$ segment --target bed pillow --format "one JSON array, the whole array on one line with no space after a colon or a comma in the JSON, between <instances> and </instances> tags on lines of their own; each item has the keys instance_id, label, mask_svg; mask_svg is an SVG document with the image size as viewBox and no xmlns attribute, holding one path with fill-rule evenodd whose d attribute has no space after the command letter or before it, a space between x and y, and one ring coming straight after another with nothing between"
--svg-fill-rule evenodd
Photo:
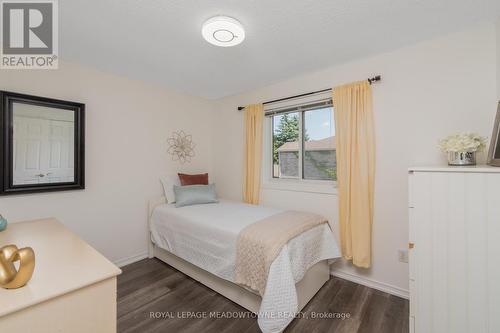
<instances>
[{"instance_id":1,"label":"bed pillow","mask_svg":"<svg viewBox=\"0 0 500 333\"><path fill-rule=\"evenodd\" d=\"M208 185L208 173L200 174L196 174L192 175L188 174L178 173L178 178L179 176L181 186L192 185Z\"/></svg>"},{"instance_id":2,"label":"bed pillow","mask_svg":"<svg viewBox=\"0 0 500 333\"><path fill-rule=\"evenodd\" d=\"M178 186L174 186L174 190L176 201L175 206L180 207L201 204L216 203L218 202L215 191L215 184L211 184L209 185L194 185Z\"/></svg>"},{"instance_id":3,"label":"bed pillow","mask_svg":"<svg viewBox=\"0 0 500 333\"><path fill-rule=\"evenodd\" d=\"M160 178L164 191L164 193L168 203L173 203L176 201L175 196L174 190L174 186L181 186L180 181L178 176L174 175L169 175L171 176L165 176Z\"/></svg>"}]
</instances>

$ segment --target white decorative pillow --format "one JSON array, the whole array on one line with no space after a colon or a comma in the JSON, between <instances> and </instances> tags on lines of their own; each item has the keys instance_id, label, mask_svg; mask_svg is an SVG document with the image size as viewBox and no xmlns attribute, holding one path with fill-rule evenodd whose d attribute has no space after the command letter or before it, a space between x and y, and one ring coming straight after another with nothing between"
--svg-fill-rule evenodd
<instances>
[{"instance_id":1,"label":"white decorative pillow","mask_svg":"<svg viewBox=\"0 0 500 333\"><path fill-rule=\"evenodd\" d=\"M174 186L181 186L179 178L177 174L174 175L172 175L161 177L160 180L162 184L164 191L164 193L168 203L175 203L175 199Z\"/></svg>"}]
</instances>

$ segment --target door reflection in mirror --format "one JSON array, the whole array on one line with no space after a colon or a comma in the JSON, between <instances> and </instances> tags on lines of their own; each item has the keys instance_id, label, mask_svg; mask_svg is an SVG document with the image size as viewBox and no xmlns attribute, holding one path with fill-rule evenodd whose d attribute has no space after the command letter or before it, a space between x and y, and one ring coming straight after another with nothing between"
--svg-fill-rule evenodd
<instances>
[{"instance_id":1,"label":"door reflection in mirror","mask_svg":"<svg viewBox=\"0 0 500 333\"><path fill-rule=\"evenodd\" d=\"M41 184L50 183L69 183L74 182L75 140L75 111L15 102L12 104L13 118L13 185Z\"/></svg>"}]
</instances>

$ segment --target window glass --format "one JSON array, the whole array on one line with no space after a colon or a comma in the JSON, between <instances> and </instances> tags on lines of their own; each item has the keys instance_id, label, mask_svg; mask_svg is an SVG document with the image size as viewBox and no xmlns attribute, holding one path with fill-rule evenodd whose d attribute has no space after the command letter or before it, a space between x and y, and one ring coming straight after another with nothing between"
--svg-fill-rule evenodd
<instances>
[{"instance_id":1,"label":"window glass","mask_svg":"<svg viewBox=\"0 0 500 333\"><path fill-rule=\"evenodd\" d=\"M336 180L336 161L335 138L335 130L333 112L332 106L324 108L317 109L304 112L303 141L304 141L303 178L313 180Z\"/></svg>"},{"instance_id":2,"label":"window glass","mask_svg":"<svg viewBox=\"0 0 500 333\"><path fill-rule=\"evenodd\" d=\"M272 149L273 157L273 178L299 178L299 168L300 148L299 127L300 129L299 116L300 116L298 112L294 112L292 113L280 114L272 117L273 135L273 145Z\"/></svg>"}]
</instances>

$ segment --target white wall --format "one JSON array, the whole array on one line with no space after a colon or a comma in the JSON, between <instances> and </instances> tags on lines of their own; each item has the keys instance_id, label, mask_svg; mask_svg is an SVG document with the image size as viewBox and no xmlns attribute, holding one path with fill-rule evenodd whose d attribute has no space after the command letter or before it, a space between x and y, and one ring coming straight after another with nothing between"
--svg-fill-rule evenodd
<instances>
[{"instance_id":1,"label":"white wall","mask_svg":"<svg viewBox=\"0 0 500 333\"><path fill-rule=\"evenodd\" d=\"M496 25L497 47L497 97L499 101L500 99L500 17L497 21Z\"/></svg>"},{"instance_id":2,"label":"white wall","mask_svg":"<svg viewBox=\"0 0 500 333\"><path fill-rule=\"evenodd\" d=\"M237 199L241 199L242 170L243 124L242 113L235 110L237 106L313 91L381 74L383 81L373 86L376 130L377 163L375 213L373 232L373 267L369 270L357 269L346 263L337 264L334 271L363 278L381 288L388 288L395 292L405 293L408 288L408 264L398 262L397 249L406 249L408 239L407 188L407 168L413 165L446 163L443 157L436 147L437 140L455 131L472 130L489 137L495 112L496 86L496 59L495 26L489 24L477 28L362 60L299 77L247 93L219 100L216 107L217 116L214 123L214 171L218 190L222 196ZM337 195L295 192L263 189L262 203L266 205L314 211L325 215L337 225Z\"/></svg>"},{"instance_id":3,"label":"white wall","mask_svg":"<svg viewBox=\"0 0 500 333\"><path fill-rule=\"evenodd\" d=\"M128 258L147 253L147 238L147 200L152 196L161 194L161 187L158 179L160 175L179 170L190 171L211 171L211 142L205 139L211 135L211 129L204 125L210 121L211 105L204 100L174 93L161 88L72 64L62 63L58 71L40 71L2 70L0 74L0 89L86 103L86 190L79 191L0 197L0 212L11 221L17 221L52 216L56 216L66 225L110 259L116 262L124 262ZM166 140L172 131L182 129L191 134L196 144L196 156L192 163L181 166L167 155Z\"/></svg>"}]
</instances>

